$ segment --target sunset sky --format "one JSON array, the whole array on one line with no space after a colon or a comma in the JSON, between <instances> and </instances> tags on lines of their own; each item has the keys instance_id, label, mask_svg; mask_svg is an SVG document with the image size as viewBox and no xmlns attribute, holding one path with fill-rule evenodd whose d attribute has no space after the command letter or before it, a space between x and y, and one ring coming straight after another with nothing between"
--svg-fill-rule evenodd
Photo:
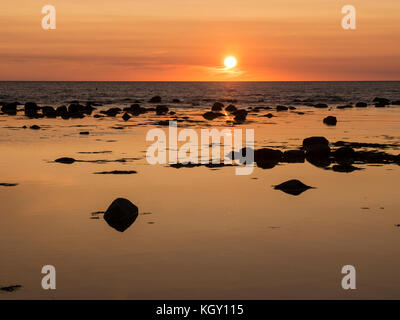
<instances>
[{"instance_id":1,"label":"sunset sky","mask_svg":"<svg viewBox=\"0 0 400 320\"><path fill-rule=\"evenodd\" d=\"M394 0L165 0L115 0L111 1L89 0L0 0L0 80L36 80L163 81L215 81L224 80L247 81L350 80L400 80L400 0ZM57 30L44 31L41 27L42 7L48 4L54 5L57 11ZM355 6L357 13L357 29L353 31L343 30L341 26L342 17L341 8L348 4ZM224 70L223 62L226 56L234 56L238 61L237 67L229 71Z\"/></svg>"}]
</instances>

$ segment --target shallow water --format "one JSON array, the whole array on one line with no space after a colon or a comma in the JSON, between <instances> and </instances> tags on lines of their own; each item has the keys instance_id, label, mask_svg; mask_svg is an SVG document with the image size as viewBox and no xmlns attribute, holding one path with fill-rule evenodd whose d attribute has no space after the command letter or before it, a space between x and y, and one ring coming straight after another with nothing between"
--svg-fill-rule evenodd
<instances>
[{"instance_id":1,"label":"shallow water","mask_svg":"<svg viewBox=\"0 0 400 320\"><path fill-rule=\"evenodd\" d=\"M166 165L148 165L144 155L149 144L144 138L154 121L170 117L145 114L124 123L120 118L48 119L28 119L22 116L0 116L0 182L19 183L13 187L0 187L0 254L2 258L0 270L0 286L22 284L21 289L11 293L0 293L0 299L95 299L166 299L201 298L205 299L356 298L400 298L400 259L398 253L400 237L399 195L400 168L397 164L379 165L356 165L364 170L342 173L322 169L309 164L281 164L267 170L256 167L250 176L236 176L233 166L214 169L203 167L174 169ZM261 116L269 111L249 115L247 123L234 127L255 129L255 147L274 147L282 150L300 147L304 138L315 135L324 136L331 142L342 140L346 141L400 144L400 107L333 110L322 110L303 107L304 116L291 112L271 112L278 116L270 119ZM139 218L123 234L111 228L99 214L99 219L91 219L93 212L106 210L112 201L120 196L129 199L139 208ZM271 187L290 179L298 179L314 188L294 197ZM55 265L57 272L57 290L46 291L41 288L41 267L48 264ZM350 264L357 269L357 290L346 291L341 288L341 267ZM59 157L71 157L81 160L114 160L124 158L136 158L125 162L76 162L69 165L52 162ZM176 108L177 115L203 121L200 109ZM137 170L137 175L98 175L93 172L110 170ZM177 127L209 128L210 122L179 122ZM335 128L323 125L322 120L327 114L338 117L338 124ZM223 120L215 120L216 127L230 129ZM21 129L34 124L41 125L41 130ZM384 151L399 155L399 148L393 147ZM79 135L79 131L91 131L89 136ZM124 126L123 130L112 129L117 125Z\"/></svg>"}]
</instances>

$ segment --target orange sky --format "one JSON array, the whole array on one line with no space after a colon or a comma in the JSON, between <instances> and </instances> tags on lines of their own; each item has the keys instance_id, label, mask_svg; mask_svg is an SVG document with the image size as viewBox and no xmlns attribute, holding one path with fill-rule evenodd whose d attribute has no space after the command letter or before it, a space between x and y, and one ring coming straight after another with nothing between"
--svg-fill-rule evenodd
<instances>
[{"instance_id":1,"label":"orange sky","mask_svg":"<svg viewBox=\"0 0 400 320\"><path fill-rule=\"evenodd\" d=\"M260 81L311 80L400 80L400 0L394 0L212 0L48 0L0 0L0 80L77 80L132 81L149 80L181 81L256 80ZM357 31L346 31L341 28L342 5L353 4L357 10ZM42 7L47 4L55 5L57 12L57 30L46 31L41 28ZM223 59L229 55L237 57L238 65L233 72L223 71Z\"/></svg>"}]
</instances>

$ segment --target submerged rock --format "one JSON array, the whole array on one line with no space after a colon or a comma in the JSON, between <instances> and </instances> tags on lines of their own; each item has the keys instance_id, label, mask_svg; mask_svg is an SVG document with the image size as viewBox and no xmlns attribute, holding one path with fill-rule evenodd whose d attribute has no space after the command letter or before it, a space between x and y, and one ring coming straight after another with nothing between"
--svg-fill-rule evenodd
<instances>
[{"instance_id":1,"label":"submerged rock","mask_svg":"<svg viewBox=\"0 0 400 320\"><path fill-rule=\"evenodd\" d=\"M66 157L61 157L63 158L59 158L55 160L55 162L60 163L67 164L71 164L75 162L76 160L72 158Z\"/></svg>"},{"instance_id":2,"label":"submerged rock","mask_svg":"<svg viewBox=\"0 0 400 320\"><path fill-rule=\"evenodd\" d=\"M314 107L317 108L328 108L328 105L324 103L317 103L319 104L315 104Z\"/></svg>"},{"instance_id":3,"label":"submerged rock","mask_svg":"<svg viewBox=\"0 0 400 320\"><path fill-rule=\"evenodd\" d=\"M330 126L336 126L337 122L337 118L333 116L329 116L323 119L323 123Z\"/></svg>"},{"instance_id":4,"label":"submerged rock","mask_svg":"<svg viewBox=\"0 0 400 320\"><path fill-rule=\"evenodd\" d=\"M19 184L17 183L0 183L0 186L9 187L17 186Z\"/></svg>"},{"instance_id":5,"label":"submerged rock","mask_svg":"<svg viewBox=\"0 0 400 320\"><path fill-rule=\"evenodd\" d=\"M296 196L300 195L300 194L309 189L313 188L313 187L306 185L300 181L295 179L294 179L282 183L273 187L276 190L280 190L286 193Z\"/></svg>"},{"instance_id":6,"label":"submerged rock","mask_svg":"<svg viewBox=\"0 0 400 320\"><path fill-rule=\"evenodd\" d=\"M93 174L113 174L117 175L119 174L123 175L128 174L135 174L138 172L133 170L127 171L119 170L115 170L113 171L108 171L96 172Z\"/></svg>"},{"instance_id":7,"label":"submerged rock","mask_svg":"<svg viewBox=\"0 0 400 320\"><path fill-rule=\"evenodd\" d=\"M23 287L20 285L10 285L12 286L0 287L0 289L1 291L12 292L17 290Z\"/></svg>"},{"instance_id":8,"label":"submerged rock","mask_svg":"<svg viewBox=\"0 0 400 320\"><path fill-rule=\"evenodd\" d=\"M37 125L34 125L30 126L30 129L35 130L39 130L40 128L41 127Z\"/></svg>"},{"instance_id":9,"label":"submerged rock","mask_svg":"<svg viewBox=\"0 0 400 320\"><path fill-rule=\"evenodd\" d=\"M112 203L108 208L104 214L104 219L110 226L118 231L123 232L133 224L136 219L138 215L138 209L133 203L126 199L122 198L118 198L112 202Z\"/></svg>"}]
</instances>

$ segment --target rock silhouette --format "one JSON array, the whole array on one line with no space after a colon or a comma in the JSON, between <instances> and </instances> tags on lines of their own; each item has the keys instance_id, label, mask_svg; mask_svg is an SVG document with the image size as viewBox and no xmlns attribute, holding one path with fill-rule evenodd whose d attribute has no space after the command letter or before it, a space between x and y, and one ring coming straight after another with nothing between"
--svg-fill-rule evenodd
<instances>
[{"instance_id":1,"label":"rock silhouette","mask_svg":"<svg viewBox=\"0 0 400 320\"><path fill-rule=\"evenodd\" d=\"M298 180L294 179L282 183L278 185L274 186L274 189L283 191L283 192L296 196L300 195L300 194L309 189L314 188L309 186L308 186Z\"/></svg>"},{"instance_id":2,"label":"rock silhouette","mask_svg":"<svg viewBox=\"0 0 400 320\"><path fill-rule=\"evenodd\" d=\"M59 158L54 161L56 162L66 164L71 164L75 162L76 160L72 158L66 157L61 157L63 158Z\"/></svg>"},{"instance_id":3,"label":"rock silhouette","mask_svg":"<svg viewBox=\"0 0 400 320\"><path fill-rule=\"evenodd\" d=\"M149 103L161 103L162 99L160 96L156 96L152 97L149 101Z\"/></svg>"},{"instance_id":4,"label":"rock silhouette","mask_svg":"<svg viewBox=\"0 0 400 320\"><path fill-rule=\"evenodd\" d=\"M337 122L337 118L333 116L329 116L323 119L323 123L330 126L336 126Z\"/></svg>"},{"instance_id":5,"label":"rock silhouette","mask_svg":"<svg viewBox=\"0 0 400 320\"><path fill-rule=\"evenodd\" d=\"M214 111L222 111L222 110L224 107L223 103L219 102L215 102L212 107L211 110Z\"/></svg>"},{"instance_id":6,"label":"rock silhouette","mask_svg":"<svg viewBox=\"0 0 400 320\"><path fill-rule=\"evenodd\" d=\"M124 232L127 229L133 224L136 219L138 215L138 209L133 203L126 199L122 198L118 198L113 201L104 214L104 220L113 228L120 232Z\"/></svg>"}]
</instances>

